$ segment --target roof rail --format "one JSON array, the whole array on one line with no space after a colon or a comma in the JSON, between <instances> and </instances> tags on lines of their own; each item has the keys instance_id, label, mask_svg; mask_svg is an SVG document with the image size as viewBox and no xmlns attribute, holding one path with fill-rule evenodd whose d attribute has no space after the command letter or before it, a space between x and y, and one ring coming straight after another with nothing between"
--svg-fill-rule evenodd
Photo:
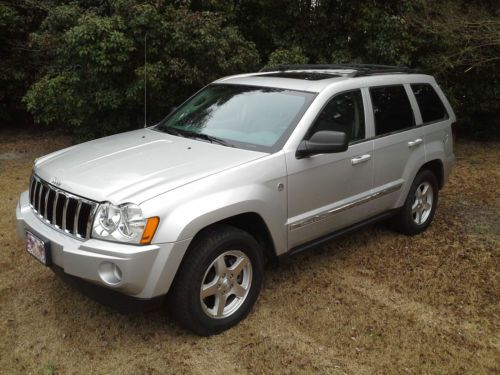
<instances>
[{"instance_id":1,"label":"roof rail","mask_svg":"<svg viewBox=\"0 0 500 375\"><path fill-rule=\"evenodd\" d=\"M397 73L419 73L422 71L404 66L379 65L375 64L292 64L290 65L280 65L267 67L267 65L258 71L261 72L283 71L292 70L340 70L345 69L354 70L355 72L352 76L361 76L378 74Z\"/></svg>"}]
</instances>

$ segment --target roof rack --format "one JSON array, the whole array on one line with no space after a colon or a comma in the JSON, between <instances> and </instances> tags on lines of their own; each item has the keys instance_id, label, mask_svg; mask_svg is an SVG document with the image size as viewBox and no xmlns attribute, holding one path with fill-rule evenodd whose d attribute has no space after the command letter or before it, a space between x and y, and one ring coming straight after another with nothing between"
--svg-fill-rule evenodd
<instances>
[{"instance_id":1,"label":"roof rack","mask_svg":"<svg viewBox=\"0 0 500 375\"><path fill-rule=\"evenodd\" d=\"M394 73L420 73L420 70L411 68L404 66L379 65L375 64L292 64L290 65L280 65L267 67L263 67L259 72L272 72L277 71L300 70L343 70L347 69L356 71L352 75L353 77L370 75Z\"/></svg>"}]
</instances>

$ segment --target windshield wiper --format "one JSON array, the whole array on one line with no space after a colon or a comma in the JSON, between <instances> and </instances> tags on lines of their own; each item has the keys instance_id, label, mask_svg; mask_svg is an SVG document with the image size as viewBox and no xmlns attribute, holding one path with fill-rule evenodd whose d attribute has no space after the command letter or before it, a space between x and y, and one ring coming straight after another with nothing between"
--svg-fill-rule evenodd
<instances>
[{"instance_id":1,"label":"windshield wiper","mask_svg":"<svg viewBox=\"0 0 500 375\"><path fill-rule=\"evenodd\" d=\"M197 138L205 140L207 140L212 143L216 143L222 145L230 147L234 147L235 146L217 137L209 135L202 133L198 133L187 131L186 132L186 136L190 138Z\"/></svg>"},{"instance_id":2,"label":"windshield wiper","mask_svg":"<svg viewBox=\"0 0 500 375\"><path fill-rule=\"evenodd\" d=\"M217 137L208 135L203 133L197 133L192 131L182 130L177 128L171 127L164 127L160 129L169 134L170 134L187 138L196 139L201 139L206 140L212 143L216 143L222 145L230 147L234 147L235 146Z\"/></svg>"},{"instance_id":3,"label":"windshield wiper","mask_svg":"<svg viewBox=\"0 0 500 375\"><path fill-rule=\"evenodd\" d=\"M162 128L158 128L165 132L172 135L183 136L184 136L184 132L183 132L171 127L164 127Z\"/></svg>"}]
</instances>

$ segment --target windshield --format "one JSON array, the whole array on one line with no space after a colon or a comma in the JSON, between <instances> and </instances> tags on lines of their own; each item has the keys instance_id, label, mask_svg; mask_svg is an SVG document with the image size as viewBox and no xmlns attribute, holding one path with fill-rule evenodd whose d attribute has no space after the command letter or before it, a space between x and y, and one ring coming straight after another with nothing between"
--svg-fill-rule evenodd
<instances>
[{"instance_id":1,"label":"windshield","mask_svg":"<svg viewBox=\"0 0 500 375\"><path fill-rule=\"evenodd\" d=\"M206 87L188 100L158 125L158 130L181 136L199 139L224 145L267 152L272 152L283 145L291 132L315 96L313 93L274 88L221 84L214 84Z\"/></svg>"}]
</instances>

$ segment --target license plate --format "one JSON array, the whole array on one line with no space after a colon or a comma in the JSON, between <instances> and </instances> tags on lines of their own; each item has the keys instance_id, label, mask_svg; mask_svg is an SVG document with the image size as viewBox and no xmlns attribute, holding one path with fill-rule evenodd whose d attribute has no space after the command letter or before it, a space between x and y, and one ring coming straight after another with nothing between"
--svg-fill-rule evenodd
<instances>
[{"instance_id":1,"label":"license plate","mask_svg":"<svg viewBox=\"0 0 500 375\"><path fill-rule=\"evenodd\" d=\"M48 243L42 240L28 231L26 233L26 250L34 257L38 260L45 265L50 265L50 255Z\"/></svg>"}]
</instances>

